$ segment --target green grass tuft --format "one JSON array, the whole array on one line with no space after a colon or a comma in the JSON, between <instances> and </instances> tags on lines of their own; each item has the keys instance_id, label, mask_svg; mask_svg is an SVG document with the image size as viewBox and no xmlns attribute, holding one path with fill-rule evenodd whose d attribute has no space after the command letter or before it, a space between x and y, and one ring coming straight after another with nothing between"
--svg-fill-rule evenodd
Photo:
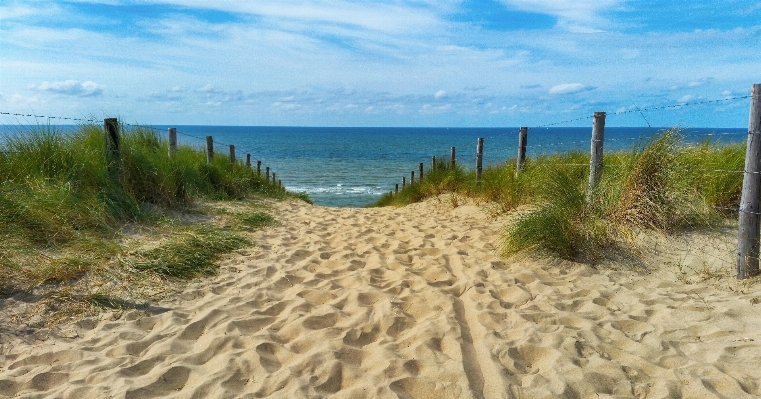
<instances>
[{"instance_id":1,"label":"green grass tuft","mask_svg":"<svg viewBox=\"0 0 761 399\"><path fill-rule=\"evenodd\" d=\"M132 268L139 271L149 271L160 275L181 278L192 278L203 275L213 275L217 273L218 267L215 263L221 254L228 253L249 244L248 240L233 234L206 227L180 233L167 242L156 248L134 251L125 262Z\"/></svg>"},{"instance_id":2,"label":"green grass tuft","mask_svg":"<svg viewBox=\"0 0 761 399\"><path fill-rule=\"evenodd\" d=\"M239 220L243 226L254 229L257 229L268 226L273 225L275 221L273 217L267 213L261 212L250 212L248 213L243 213L238 215Z\"/></svg>"},{"instance_id":3,"label":"green grass tuft","mask_svg":"<svg viewBox=\"0 0 761 399\"><path fill-rule=\"evenodd\" d=\"M474 172L442 163L426 174L423 180L405 188L398 193L384 195L373 206L401 206L446 192L487 200L497 205L497 213L507 213L527 205L531 210L521 214L516 222L506 228L502 247L505 255L534 250L569 259L595 261L611 246L617 246L637 229L653 229L667 233L686 228L712 226L720 220L720 213L716 207L736 208L741 194L742 173L720 172L715 170L743 170L745 151L744 145L720 145L707 141L694 148L681 145L682 138L676 129L664 132L630 151L607 152L604 159L603 178L590 201L586 196L590 156L581 152L547 155L527 159L521 172L516 174L514 158L504 164L484 169L480 183L476 183Z\"/></svg>"},{"instance_id":4,"label":"green grass tuft","mask_svg":"<svg viewBox=\"0 0 761 399\"><path fill-rule=\"evenodd\" d=\"M593 261L600 257L604 249L613 243L608 224L597 208L587 201L586 184L576 176L562 170L552 175L542 195L541 204L538 208L522 216L513 224L506 228L503 237L502 249L503 255L508 256L531 250L547 253L566 259L583 259Z\"/></svg>"}]
</instances>

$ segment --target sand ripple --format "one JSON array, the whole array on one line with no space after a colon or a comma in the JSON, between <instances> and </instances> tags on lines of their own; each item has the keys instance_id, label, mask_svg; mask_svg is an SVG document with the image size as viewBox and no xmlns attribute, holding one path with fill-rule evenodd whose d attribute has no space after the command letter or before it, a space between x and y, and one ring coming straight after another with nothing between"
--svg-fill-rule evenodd
<instances>
[{"instance_id":1,"label":"sand ripple","mask_svg":"<svg viewBox=\"0 0 761 399\"><path fill-rule=\"evenodd\" d=\"M734 294L699 285L662 281L632 272L600 272L584 265L530 261L510 262L495 257L495 247L502 221L489 220L475 205L452 209L440 202L430 201L400 209L331 209L294 202L278 203L281 224L256 233L259 250L227 260L219 277L193 286L182 297L159 305L167 311L147 316L133 310L116 319L80 321L76 339L52 336L24 341L14 336L3 336L0 357L0 396L82 398L489 398L746 398L761 397L761 307Z\"/></svg>"}]
</instances>

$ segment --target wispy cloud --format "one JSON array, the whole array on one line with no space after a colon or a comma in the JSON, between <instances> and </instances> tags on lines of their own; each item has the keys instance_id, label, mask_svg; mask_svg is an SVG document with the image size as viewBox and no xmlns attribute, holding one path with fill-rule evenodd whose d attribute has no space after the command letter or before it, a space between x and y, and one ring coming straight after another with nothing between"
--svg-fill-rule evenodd
<instances>
[{"instance_id":1,"label":"wispy cloud","mask_svg":"<svg viewBox=\"0 0 761 399\"><path fill-rule=\"evenodd\" d=\"M677 100L680 103L686 103L691 101L695 99L696 98L692 95L686 95L684 96L683 96Z\"/></svg>"},{"instance_id":2,"label":"wispy cloud","mask_svg":"<svg viewBox=\"0 0 761 399\"><path fill-rule=\"evenodd\" d=\"M45 81L37 85L31 86L36 90L72 96L83 97L101 96L106 86L104 86L91 81L80 82L76 80L67 80L65 81L59 81L51 82Z\"/></svg>"},{"instance_id":3,"label":"wispy cloud","mask_svg":"<svg viewBox=\"0 0 761 399\"><path fill-rule=\"evenodd\" d=\"M499 0L505 5L519 10L550 15L557 18L559 27L575 32L582 33L592 33L602 31L606 25L610 25L611 21L604 16L605 12L615 8L622 4L624 0Z\"/></svg>"},{"instance_id":4,"label":"wispy cloud","mask_svg":"<svg viewBox=\"0 0 761 399\"><path fill-rule=\"evenodd\" d=\"M158 0L153 2L193 8L202 8L235 13L254 15L277 21L286 20L349 26L355 26L370 30L391 32L424 30L440 22L430 7L419 7L414 4L374 2L334 1L287 1L271 2L249 1L207 1L185 0Z\"/></svg>"},{"instance_id":5,"label":"wispy cloud","mask_svg":"<svg viewBox=\"0 0 761 399\"><path fill-rule=\"evenodd\" d=\"M28 1L6 0L0 4L0 51L3 101L37 98L61 109L112 109L145 120L179 112L188 113L187 123L347 124L374 125L442 124L477 125L526 124L526 112L536 113L540 125L570 112L628 107L630 103L664 105L688 94L697 98L724 98L723 92L746 93L751 82L760 82L758 46L760 9L735 2L693 1L636 2L629 0L505 0L477 3L486 13L541 20L539 24L501 29L475 22L479 17L457 19L475 3L458 0L286 0L275 2L251 1L153 0ZM86 79L72 80L87 71Z\"/></svg>"},{"instance_id":6,"label":"wispy cloud","mask_svg":"<svg viewBox=\"0 0 761 399\"><path fill-rule=\"evenodd\" d=\"M549 89L548 93L557 95L560 94L569 94L581 92L590 90L594 89L592 87L586 86L580 83L565 83L559 84L554 86Z\"/></svg>"}]
</instances>

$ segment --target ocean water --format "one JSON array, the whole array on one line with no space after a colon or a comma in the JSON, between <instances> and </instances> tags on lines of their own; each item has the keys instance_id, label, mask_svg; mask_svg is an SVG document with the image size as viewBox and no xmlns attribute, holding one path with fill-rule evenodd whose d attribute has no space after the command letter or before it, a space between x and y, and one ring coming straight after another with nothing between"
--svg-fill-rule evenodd
<instances>
[{"instance_id":1,"label":"ocean water","mask_svg":"<svg viewBox=\"0 0 761 399\"><path fill-rule=\"evenodd\" d=\"M477 138L484 138L484 166L496 165L516 156L519 128L359 128L295 127L197 126L173 126L177 128L179 143L203 148L207 134L213 136L216 152L228 154L230 144L235 145L237 157L244 160L246 152L251 154L253 165L258 160L262 160L262 170L268 165L289 191L305 192L320 206L362 207L370 204L389 191L405 177L409 179L411 170L417 172L420 161L429 168L432 156L449 158L450 148L455 146L457 162L475 169L476 148ZM588 152L590 147L591 127L576 127L528 128L527 156L578 150ZM605 152L628 149L664 129L634 127L605 127ZM688 143L709 139L724 142L746 141L747 129L733 128L691 128L682 131ZM24 131L18 126L0 126L0 135ZM153 125L158 134L165 135L169 126ZM64 132L70 128L62 127L57 130Z\"/></svg>"}]
</instances>

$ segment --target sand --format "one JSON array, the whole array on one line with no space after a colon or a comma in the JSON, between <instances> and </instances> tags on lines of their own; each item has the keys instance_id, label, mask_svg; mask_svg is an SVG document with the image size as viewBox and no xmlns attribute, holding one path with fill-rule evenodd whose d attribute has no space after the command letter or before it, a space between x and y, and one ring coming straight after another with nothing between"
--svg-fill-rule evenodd
<instances>
[{"instance_id":1,"label":"sand","mask_svg":"<svg viewBox=\"0 0 761 399\"><path fill-rule=\"evenodd\" d=\"M0 397L111 398L314 398L744 398L761 397L761 290L758 285L736 292L704 282L674 279L675 272L617 269L540 259L504 260L497 256L496 247L504 220L491 218L476 204L455 207L440 198L398 209L346 209L312 206L297 201L274 203L280 224L254 233L258 247L226 259L219 276L193 285L179 297L155 304L148 313L135 310L90 319L25 336L4 333L0 355ZM659 261L657 253L648 260L651 265Z\"/></svg>"}]
</instances>

